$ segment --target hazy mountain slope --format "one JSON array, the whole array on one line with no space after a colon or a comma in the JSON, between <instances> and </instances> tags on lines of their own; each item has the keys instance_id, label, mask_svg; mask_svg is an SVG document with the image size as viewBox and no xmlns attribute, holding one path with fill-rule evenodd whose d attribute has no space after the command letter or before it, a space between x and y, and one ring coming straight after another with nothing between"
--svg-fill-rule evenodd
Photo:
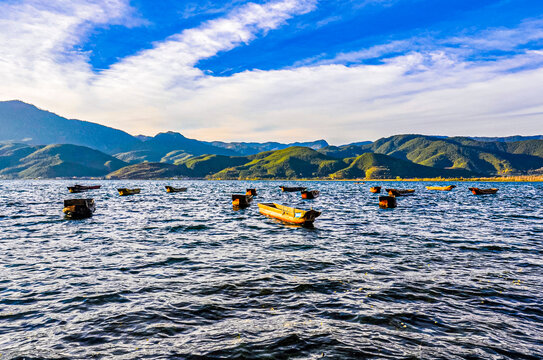
<instances>
[{"instance_id":1,"label":"hazy mountain slope","mask_svg":"<svg viewBox=\"0 0 543 360\"><path fill-rule=\"evenodd\" d=\"M4 151L0 153L0 175L16 178L35 178L74 177L96 177L103 176L122 167L126 166L126 163L99 151L85 147L69 144L64 145L34 146L19 146L14 151L8 152Z\"/></svg>"},{"instance_id":2,"label":"hazy mountain slope","mask_svg":"<svg viewBox=\"0 0 543 360\"><path fill-rule=\"evenodd\" d=\"M214 146L202 141L186 138L181 133L171 132L159 133L154 137L142 142L135 148L132 150L146 150L155 153L160 153L163 157L173 151L181 151L193 155L214 154L232 156L239 155L237 152L227 149Z\"/></svg>"},{"instance_id":3,"label":"hazy mountain slope","mask_svg":"<svg viewBox=\"0 0 543 360\"><path fill-rule=\"evenodd\" d=\"M320 177L324 177L346 166L343 161L329 157L309 148L301 147L291 147L286 149L249 156L250 162L240 166L231 167L221 171L212 176L213 178L224 179L271 178L281 178L290 179Z\"/></svg>"},{"instance_id":4,"label":"hazy mountain slope","mask_svg":"<svg viewBox=\"0 0 543 360\"><path fill-rule=\"evenodd\" d=\"M74 144L89 147L110 154L130 150L141 142L141 141L125 132L90 122L67 119L50 112L39 109L33 105L18 101L5 101L0 103L0 141L21 142L37 145L60 144Z\"/></svg>"},{"instance_id":5,"label":"hazy mountain slope","mask_svg":"<svg viewBox=\"0 0 543 360\"><path fill-rule=\"evenodd\" d=\"M385 155L381 154L365 153L354 159L349 166L331 175L331 178L338 179L370 178L374 179L385 178L394 178L398 177L405 178L410 178L447 177L465 177L474 175L467 170L443 170L417 164Z\"/></svg>"},{"instance_id":6,"label":"hazy mountain slope","mask_svg":"<svg viewBox=\"0 0 543 360\"><path fill-rule=\"evenodd\" d=\"M299 142L287 144L275 142L267 142L263 143L251 142L223 142L219 141L211 142L208 144L226 149L232 150L241 155L252 155L266 151L272 151L285 149L289 147L295 146L299 146L311 148L315 150L323 148L329 145L325 140L316 140L318 141L306 142Z\"/></svg>"},{"instance_id":7,"label":"hazy mountain slope","mask_svg":"<svg viewBox=\"0 0 543 360\"><path fill-rule=\"evenodd\" d=\"M543 135L524 136L518 135L514 135L516 136L500 137L470 137L471 139L479 141L488 142L513 142L531 140L543 140Z\"/></svg>"}]
</instances>

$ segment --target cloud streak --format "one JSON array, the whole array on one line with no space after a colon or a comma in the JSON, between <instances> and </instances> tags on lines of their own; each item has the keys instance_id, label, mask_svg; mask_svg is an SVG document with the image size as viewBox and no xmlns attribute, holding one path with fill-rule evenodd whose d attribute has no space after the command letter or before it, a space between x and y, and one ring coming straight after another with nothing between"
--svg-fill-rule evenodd
<instances>
[{"instance_id":1,"label":"cloud streak","mask_svg":"<svg viewBox=\"0 0 543 360\"><path fill-rule=\"evenodd\" d=\"M93 27L114 24L137 26L144 23L125 0L86 1L57 2L54 7L40 0L0 5L0 40L3 48L0 54L0 96L3 100L18 98L65 115L98 122L134 133L176 130L193 137L208 140L276 140L289 141L325 138L333 143L343 143L405 132L457 135L505 135L538 131L536 120L543 111L539 96L543 89L543 51L524 48L527 43L543 39L542 19L529 20L512 29L492 29L479 33L442 38L413 38L393 41L357 51L337 54L328 59L318 58L300 62L292 68L268 71L247 71L227 77L214 77L195 67L199 61L250 43L285 24L292 18L313 11L318 3L313 0L286 0L240 6L225 16L182 31L154 44L152 48L121 60L108 69L95 73L88 64L88 54L75 50ZM514 50L515 54L488 61L470 59L477 49ZM378 59L379 63L365 64L369 59Z\"/></svg>"}]
</instances>

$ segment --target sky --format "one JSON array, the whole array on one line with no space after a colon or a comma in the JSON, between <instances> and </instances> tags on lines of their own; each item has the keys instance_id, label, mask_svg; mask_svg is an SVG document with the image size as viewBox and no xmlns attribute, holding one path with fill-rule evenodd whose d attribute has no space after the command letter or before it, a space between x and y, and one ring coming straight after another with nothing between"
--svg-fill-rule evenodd
<instances>
[{"instance_id":1,"label":"sky","mask_svg":"<svg viewBox=\"0 0 543 360\"><path fill-rule=\"evenodd\" d=\"M483 136L534 135L543 133L543 0L232 0L214 1L132 0L0 0L0 100L21 100L66 117L95 122L136 134L152 135L166 131L178 131L188 137L204 140L241 141L305 141L323 139L337 145L406 133Z\"/></svg>"}]
</instances>

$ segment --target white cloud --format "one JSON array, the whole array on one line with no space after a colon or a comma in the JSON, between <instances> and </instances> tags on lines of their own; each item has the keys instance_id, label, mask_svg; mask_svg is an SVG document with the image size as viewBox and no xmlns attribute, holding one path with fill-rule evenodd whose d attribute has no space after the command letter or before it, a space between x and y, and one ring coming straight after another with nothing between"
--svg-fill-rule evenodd
<instances>
[{"instance_id":1,"label":"white cloud","mask_svg":"<svg viewBox=\"0 0 543 360\"><path fill-rule=\"evenodd\" d=\"M489 62L466 61L463 47L451 48L450 45L478 46L486 37L488 48L507 41L522 43L521 33L529 30L532 38L541 38L535 21L523 23L518 29L498 30L468 37L457 37L433 46L424 39L401 40L351 53L340 54L332 61L273 71L247 71L227 77L213 77L194 67L198 61L247 43L271 30L278 28L292 17L312 10L316 3L312 0L287 0L242 6L225 17L207 22L196 28L183 31L155 44L153 48L127 58L99 73L92 73L86 55L72 49L84 39L89 28L98 24L119 23L130 25L138 21L128 3L120 0L86 1L59 2L55 7L36 1L0 5L0 79L0 98L4 100L18 98L67 116L98 122L134 133L177 130L188 136L209 140L291 141L324 138L334 143L372 139L382 136L410 132L453 135L504 135L541 132L538 118L543 110L539 96L543 91L543 56L539 50L518 51L518 55ZM380 65L345 66L336 63L355 63L366 59L394 53Z\"/></svg>"}]
</instances>

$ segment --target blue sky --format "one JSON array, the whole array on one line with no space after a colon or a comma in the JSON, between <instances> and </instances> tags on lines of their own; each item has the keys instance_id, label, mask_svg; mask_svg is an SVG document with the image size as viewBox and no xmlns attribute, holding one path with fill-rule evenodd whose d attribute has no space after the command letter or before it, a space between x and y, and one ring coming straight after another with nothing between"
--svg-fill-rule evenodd
<instances>
[{"instance_id":1,"label":"blue sky","mask_svg":"<svg viewBox=\"0 0 543 360\"><path fill-rule=\"evenodd\" d=\"M540 98L543 88L543 3L539 0L397 0L322 1L316 0L232 1L66 0L11 0L0 2L0 75L4 80L0 86L0 100L20 99L68 117L83 119L122 129L133 134L174 130L198 139L236 141L300 141L324 138L335 144L371 139L401 133L493 136L543 133L543 105Z\"/></svg>"}]
</instances>

